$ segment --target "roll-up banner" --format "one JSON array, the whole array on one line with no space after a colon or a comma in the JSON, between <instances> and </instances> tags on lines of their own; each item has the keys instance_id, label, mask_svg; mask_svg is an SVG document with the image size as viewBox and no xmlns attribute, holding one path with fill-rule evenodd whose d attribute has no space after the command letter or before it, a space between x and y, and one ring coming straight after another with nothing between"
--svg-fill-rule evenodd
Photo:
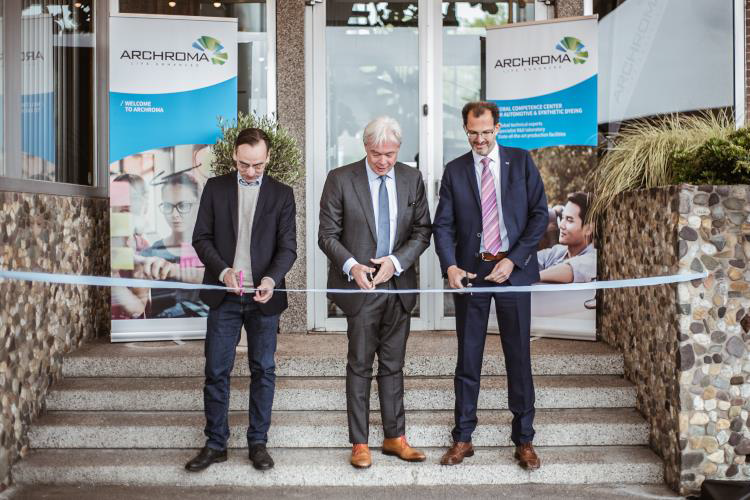
<instances>
[{"instance_id":1,"label":"roll-up banner","mask_svg":"<svg viewBox=\"0 0 750 500\"><path fill-rule=\"evenodd\" d=\"M210 175L211 146L220 135L217 118L234 119L237 108L237 19L170 16L118 15L110 18L109 80L110 90L109 125L111 271L113 276L200 283L205 270L190 243L203 187ZM208 308L200 299L196 291L183 290L115 287L112 291L112 342L204 338Z\"/></svg>"},{"instance_id":2,"label":"roll-up banner","mask_svg":"<svg viewBox=\"0 0 750 500\"><path fill-rule=\"evenodd\" d=\"M503 146L534 150L562 146L597 146L597 88L598 56L597 15L546 21L514 24L488 29L486 43L486 96L499 106L501 127L497 141ZM550 200L548 231L555 236L537 252L542 282L551 283L595 281L597 267L592 228L584 223L583 218L588 207L588 194L579 192L558 200ZM554 294L532 293L532 333L538 335L591 340L596 339L596 301L594 291L574 291ZM562 180L543 178L546 185L558 184Z\"/></svg>"}]
</instances>

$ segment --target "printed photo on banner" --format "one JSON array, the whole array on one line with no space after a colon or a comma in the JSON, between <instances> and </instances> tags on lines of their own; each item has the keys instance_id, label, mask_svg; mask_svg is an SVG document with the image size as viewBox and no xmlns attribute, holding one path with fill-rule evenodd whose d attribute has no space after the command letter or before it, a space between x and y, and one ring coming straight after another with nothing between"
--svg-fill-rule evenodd
<instances>
[{"instance_id":1,"label":"printed photo on banner","mask_svg":"<svg viewBox=\"0 0 750 500\"><path fill-rule=\"evenodd\" d=\"M111 244L112 276L142 279L202 283L204 269L191 244L191 240L201 194L210 175L211 145L198 144L156 149L130 155L110 165ZM198 290L156 289L115 287L112 291L112 319L132 319L205 317L209 308L198 298Z\"/></svg>"},{"instance_id":2,"label":"printed photo on banner","mask_svg":"<svg viewBox=\"0 0 750 500\"><path fill-rule=\"evenodd\" d=\"M598 45L596 16L506 26L488 29L485 60L487 98L499 106L501 127L498 138L500 145L529 150L542 176L548 201L549 222L546 233L539 246L538 255L541 283L558 284L596 281L597 255L592 226L585 222L591 201L586 178L597 162L596 149L598 142L597 115ZM533 335L592 340L596 339L596 296L594 290L561 292L536 292L532 294L532 331Z\"/></svg>"}]
</instances>

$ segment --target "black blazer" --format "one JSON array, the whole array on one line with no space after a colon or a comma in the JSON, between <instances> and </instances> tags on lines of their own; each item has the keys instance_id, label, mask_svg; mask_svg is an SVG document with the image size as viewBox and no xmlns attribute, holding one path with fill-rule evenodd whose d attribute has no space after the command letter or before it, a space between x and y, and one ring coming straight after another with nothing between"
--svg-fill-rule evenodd
<instances>
[{"instance_id":1,"label":"black blazer","mask_svg":"<svg viewBox=\"0 0 750 500\"><path fill-rule=\"evenodd\" d=\"M547 202L543 183L539 172L530 155L525 149L499 146L502 213L509 241L508 257L515 265L508 281L513 285L528 285L540 281L536 251L538 244L546 229L548 218ZM477 270L482 224L481 203L472 153L468 152L448 163L445 167L441 183L439 200L433 225L433 234L442 272L446 274L447 268L453 265L470 272Z\"/></svg>"},{"instance_id":2,"label":"black blazer","mask_svg":"<svg viewBox=\"0 0 750 500\"><path fill-rule=\"evenodd\" d=\"M276 288L285 288L285 277L296 259L296 208L292 189L265 174L260 189L252 225L251 252L252 275L254 284L259 284L263 277L269 277L274 280ZM237 171L209 179L203 191L192 239L193 247L205 267L203 284L224 285L217 278L225 268L232 267L236 250L238 217L238 188ZM286 293L275 291L270 301L259 306L264 315L280 314L288 305ZM223 300L227 292L219 290L202 290L199 297L211 307L217 307Z\"/></svg>"}]
</instances>

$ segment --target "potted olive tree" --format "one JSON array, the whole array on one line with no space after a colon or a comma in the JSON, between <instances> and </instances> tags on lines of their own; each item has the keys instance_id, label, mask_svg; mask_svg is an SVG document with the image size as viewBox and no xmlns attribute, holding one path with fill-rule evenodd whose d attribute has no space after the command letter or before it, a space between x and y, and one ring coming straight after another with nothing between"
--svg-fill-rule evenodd
<instances>
[{"instance_id":1,"label":"potted olive tree","mask_svg":"<svg viewBox=\"0 0 750 500\"><path fill-rule=\"evenodd\" d=\"M213 159L211 165L211 169L214 175L221 175L233 171L236 167L233 159L234 145L238 133L245 128L260 128L269 136L271 143L271 152L270 159L265 171L269 175L275 179L288 185L292 185L301 176L302 153L294 137L272 117L239 112L237 118L231 121L221 118L218 123L222 134L213 147Z\"/></svg>"}]
</instances>

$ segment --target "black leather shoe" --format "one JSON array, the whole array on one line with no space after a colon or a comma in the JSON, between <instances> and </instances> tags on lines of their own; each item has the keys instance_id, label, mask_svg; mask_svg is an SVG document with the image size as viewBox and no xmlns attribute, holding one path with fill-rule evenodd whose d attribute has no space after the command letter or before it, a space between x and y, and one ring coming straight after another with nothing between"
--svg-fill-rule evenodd
<instances>
[{"instance_id":1,"label":"black leather shoe","mask_svg":"<svg viewBox=\"0 0 750 500\"><path fill-rule=\"evenodd\" d=\"M198 472L208 468L211 464L216 463L225 462L227 459L227 450L216 450L205 446L198 455L188 462L185 466L186 470L193 472Z\"/></svg>"},{"instance_id":2,"label":"black leather shoe","mask_svg":"<svg viewBox=\"0 0 750 500\"><path fill-rule=\"evenodd\" d=\"M249 450L249 458L252 462L254 467L259 470L268 470L274 467L274 462L267 450L266 445L262 443L250 445Z\"/></svg>"}]
</instances>

